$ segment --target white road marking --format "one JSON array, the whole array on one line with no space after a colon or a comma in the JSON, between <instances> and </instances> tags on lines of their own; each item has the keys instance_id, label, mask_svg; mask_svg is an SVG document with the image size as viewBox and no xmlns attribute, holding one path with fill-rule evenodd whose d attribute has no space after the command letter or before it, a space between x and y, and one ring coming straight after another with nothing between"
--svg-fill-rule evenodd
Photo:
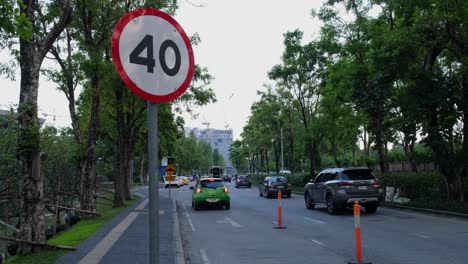
<instances>
[{"instance_id":1,"label":"white road marking","mask_svg":"<svg viewBox=\"0 0 468 264\"><path fill-rule=\"evenodd\" d=\"M146 196L137 192L134 192L134 195L141 197L146 197Z\"/></svg>"},{"instance_id":2,"label":"white road marking","mask_svg":"<svg viewBox=\"0 0 468 264\"><path fill-rule=\"evenodd\" d=\"M325 222L318 220L307 217L304 217L304 219L311 221L318 224L327 224Z\"/></svg>"},{"instance_id":3,"label":"white road marking","mask_svg":"<svg viewBox=\"0 0 468 264\"><path fill-rule=\"evenodd\" d=\"M186 209L185 205L183 203L179 203L182 204L183 209L188 220L190 226L192 230L192 232L195 232L195 228L192 221L190 216L187 210Z\"/></svg>"},{"instance_id":4,"label":"white road marking","mask_svg":"<svg viewBox=\"0 0 468 264\"><path fill-rule=\"evenodd\" d=\"M184 258L184 252L182 244L182 240L180 226L176 202L174 198L173 202L174 206L173 205L174 211L173 209L174 225L174 233L176 245L176 256L175 263L177 264L181 264L185 263Z\"/></svg>"},{"instance_id":5,"label":"white road marking","mask_svg":"<svg viewBox=\"0 0 468 264\"><path fill-rule=\"evenodd\" d=\"M83 264L95 264L99 263L102 258L104 257L114 244L125 231L131 223L135 220L139 213L137 212L131 212L125 217L123 221L118 224L101 242L78 263Z\"/></svg>"},{"instance_id":6,"label":"white road marking","mask_svg":"<svg viewBox=\"0 0 468 264\"><path fill-rule=\"evenodd\" d=\"M200 252L202 260L204 264L210 264L210 262L208 258L205 250L204 249L200 249Z\"/></svg>"},{"instance_id":7,"label":"white road marking","mask_svg":"<svg viewBox=\"0 0 468 264\"><path fill-rule=\"evenodd\" d=\"M148 204L149 200L148 198L144 199L135 209L136 210L143 210L146 206Z\"/></svg>"},{"instance_id":8,"label":"white road marking","mask_svg":"<svg viewBox=\"0 0 468 264\"><path fill-rule=\"evenodd\" d=\"M316 243L317 244L322 245L324 244L316 240L312 240L312 242Z\"/></svg>"},{"instance_id":9,"label":"white road marking","mask_svg":"<svg viewBox=\"0 0 468 264\"><path fill-rule=\"evenodd\" d=\"M426 238L424 239L429 239L430 237L422 235L416 235L417 237Z\"/></svg>"},{"instance_id":10,"label":"white road marking","mask_svg":"<svg viewBox=\"0 0 468 264\"><path fill-rule=\"evenodd\" d=\"M234 221L230 218L228 217L224 217L224 221L215 221L220 224L224 223L228 223L230 224L234 227L239 228L243 226Z\"/></svg>"}]
</instances>

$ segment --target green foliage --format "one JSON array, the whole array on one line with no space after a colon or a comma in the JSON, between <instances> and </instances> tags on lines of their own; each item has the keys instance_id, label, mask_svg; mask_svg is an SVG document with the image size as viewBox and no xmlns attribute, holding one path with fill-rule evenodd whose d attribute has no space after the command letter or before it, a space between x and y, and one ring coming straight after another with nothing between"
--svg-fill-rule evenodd
<instances>
[{"instance_id":1,"label":"green foliage","mask_svg":"<svg viewBox=\"0 0 468 264\"><path fill-rule=\"evenodd\" d=\"M400 188L401 196L407 197L411 199L418 199L437 200L441 201L447 198L446 194L447 192L446 185L443 177L440 173L436 172L432 173L408 173L394 172L389 174L375 175L382 181L385 186L392 186Z\"/></svg>"},{"instance_id":2,"label":"green foliage","mask_svg":"<svg viewBox=\"0 0 468 264\"><path fill-rule=\"evenodd\" d=\"M246 160L247 158L245 151L243 149L242 142L238 140L235 140L231 145L229 150L231 162L232 162L234 167L239 171L245 169L248 165Z\"/></svg>"},{"instance_id":3,"label":"green foliage","mask_svg":"<svg viewBox=\"0 0 468 264\"><path fill-rule=\"evenodd\" d=\"M459 213L468 214L468 203L466 202L452 201L446 201L427 199L415 199L417 200L412 200L408 203L405 205L413 207L429 209L445 211L451 212L455 212Z\"/></svg>"},{"instance_id":4,"label":"green foliage","mask_svg":"<svg viewBox=\"0 0 468 264\"><path fill-rule=\"evenodd\" d=\"M182 172L183 174L188 175L192 174L194 171L198 173L207 172L209 167L215 165L214 160L216 155L219 164L221 162L220 166L224 166L224 161L221 159L223 158L216 149L213 151L210 145L204 141L198 140L194 137L183 137L183 136L178 139L174 142L175 149L172 156L175 158L175 163L178 164L178 171Z\"/></svg>"}]
</instances>

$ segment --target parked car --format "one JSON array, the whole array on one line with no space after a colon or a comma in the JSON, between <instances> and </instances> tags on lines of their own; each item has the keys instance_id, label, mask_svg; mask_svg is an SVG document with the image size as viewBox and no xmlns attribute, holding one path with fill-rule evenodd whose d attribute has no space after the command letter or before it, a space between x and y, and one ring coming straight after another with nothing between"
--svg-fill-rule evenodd
<instances>
[{"instance_id":1,"label":"parked car","mask_svg":"<svg viewBox=\"0 0 468 264\"><path fill-rule=\"evenodd\" d=\"M194 187L189 188L193 190L192 199L192 207L195 210L199 210L201 206L224 206L225 210L230 210L230 197L228 188L222 180L218 178L203 178L198 181Z\"/></svg>"},{"instance_id":2,"label":"parked car","mask_svg":"<svg viewBox=\"0 0 468 264\"><path fill-rule=\"evenodd\" d=\"M309 209L314 209L315 205L320 204L326 205L329 214L335 214L342 208L350 207L357 201L364 206L367 213L375 213L380 203L384 198L384 194L381 182L375 178L371 169L365 168L333 168L321 171L317 177L306 184L304 192L305 205Z\"/></svg>"},{"instance_id":3,"label":"parked car","mask_svg":"<svg viewBox=\"0 0 468 264\"><path fill-rule=\"evenodd\" d=\"M235 188L239 188L241 186L245 186L249 188L251 188L252 184L251 179L249 176L243 175L239 175L235 181Z\"/></svg>"},{"instance_id":4,"label":"parked car","mask_svg":"<svg viewBox=\"0 0 468 264\"><path fill-rule=\"evenodd\" d=\"M226 174L227 175L223 175L223 179L222 177L223 181L227 181L231 182L231 176Z\"/></svg>"},{"instance_id":5,"label":"parked car","mask_svg":"<svg viewBox=\"0 0 468 264\"><path fill-rule=\"evenodd\" d=\"M180 177L182 181L183 185L188 185L189 183L189 181L187 176L180 176Z\"/></svg>"},{"instance_id":6,"label":"parked car","mask_svg":"<svg viewBox=\"0 0 468 264\"><path fill-rule=\"evenodd\" d=\"M165 188L169 188L171 185L171 187L173 186L178 188L184 184L180 182L182 181L181 180L178 176L174 175L172 175L176 177L175 178L173 181L167 181L165 177L164 178Z\"/></svg>"},{"instance_id":7,"label":"parked car","mask_svg":"<svg viewBox=\"0 0 468 264\"><path fill-rule=\"evenodd\" d=\"M291 174L291 171L289 170L280 170L280 172L278 173L283 174Z\"/></svg>"},{"instance_id":8,"label":"parked car","mask_svg":"<svg viewBox=\"0 0 468 264\"><path fill-rule=\"evenodd\" d=\"M279 191L281 191L283 197L291 198L291 183L289 183L287 179L283 176L267 176L264 180L259 186L259 196L269 198L273 196L277 196Z\"/></svg>"}]
</instances>

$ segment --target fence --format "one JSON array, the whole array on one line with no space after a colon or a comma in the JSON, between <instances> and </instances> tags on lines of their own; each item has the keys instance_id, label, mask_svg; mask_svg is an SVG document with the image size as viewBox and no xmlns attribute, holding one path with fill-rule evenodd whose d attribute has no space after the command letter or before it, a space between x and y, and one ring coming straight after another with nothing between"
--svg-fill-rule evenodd
<instances>
[{"instance_id":1,"label":"fence","mask_svg":"<svg viewBox=\"0 0 468 264\"><path fill-rule=\"evenodd\" d=\"M392 172L408 172L412 171L411 163L407 162L392 162L388 164L389 166L389 171ZM432 162L430 163L426 163L418 164L417 167L418 172L431 172L437 169L434 163ZM374 171L380 171L380 168L379 164L375 164L371 166Z\"/></svg>"}]
</instances>

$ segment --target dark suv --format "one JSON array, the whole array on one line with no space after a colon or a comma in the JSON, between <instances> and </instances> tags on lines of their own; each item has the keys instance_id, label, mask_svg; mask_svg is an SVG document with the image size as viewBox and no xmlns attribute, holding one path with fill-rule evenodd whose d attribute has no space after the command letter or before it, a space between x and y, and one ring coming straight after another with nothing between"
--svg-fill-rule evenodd
<instances>
[{"instance_id":1,"label":"dark suv","mask_svg":"<svg viewBox=\"0 0 468 264\"><path fill-rule=\"evenodd\" d=\"M249 188L251 188L252 184L250 177L245 175L239 175L235 181L235 188L239 188L241 186L245 186Z\"/></svg>"},{"instance_id":2,"label":"dark suv","mask_svg":"<svg viewBox=\"0 0 468 264\"><path fill-rule=\"evenodd\" d=\"M288 181L284 176L267 176L264 180L259 186L259 195L263 197L269 198L273 196L277 196L279 191L281 191L283 197L291 198L291 185Z\"/></svg>"},{"instance_id":3,"label":"dark suv","mask_svg":"<svg viewBox=\"0 0 468 264\"><path fill-rule=\"evenodd\" d=\"M372 173L371 169L365 168L334 168L321 171L315 179L306 184L304 194L305 204L308 209L313 209L316 204L325 204L329 214L336 214L341 208L350 207L357 201L365 207L367 213L375 213L380 202L383 201L384 195L381 183Z\"/></svg>"}]
</instances>

